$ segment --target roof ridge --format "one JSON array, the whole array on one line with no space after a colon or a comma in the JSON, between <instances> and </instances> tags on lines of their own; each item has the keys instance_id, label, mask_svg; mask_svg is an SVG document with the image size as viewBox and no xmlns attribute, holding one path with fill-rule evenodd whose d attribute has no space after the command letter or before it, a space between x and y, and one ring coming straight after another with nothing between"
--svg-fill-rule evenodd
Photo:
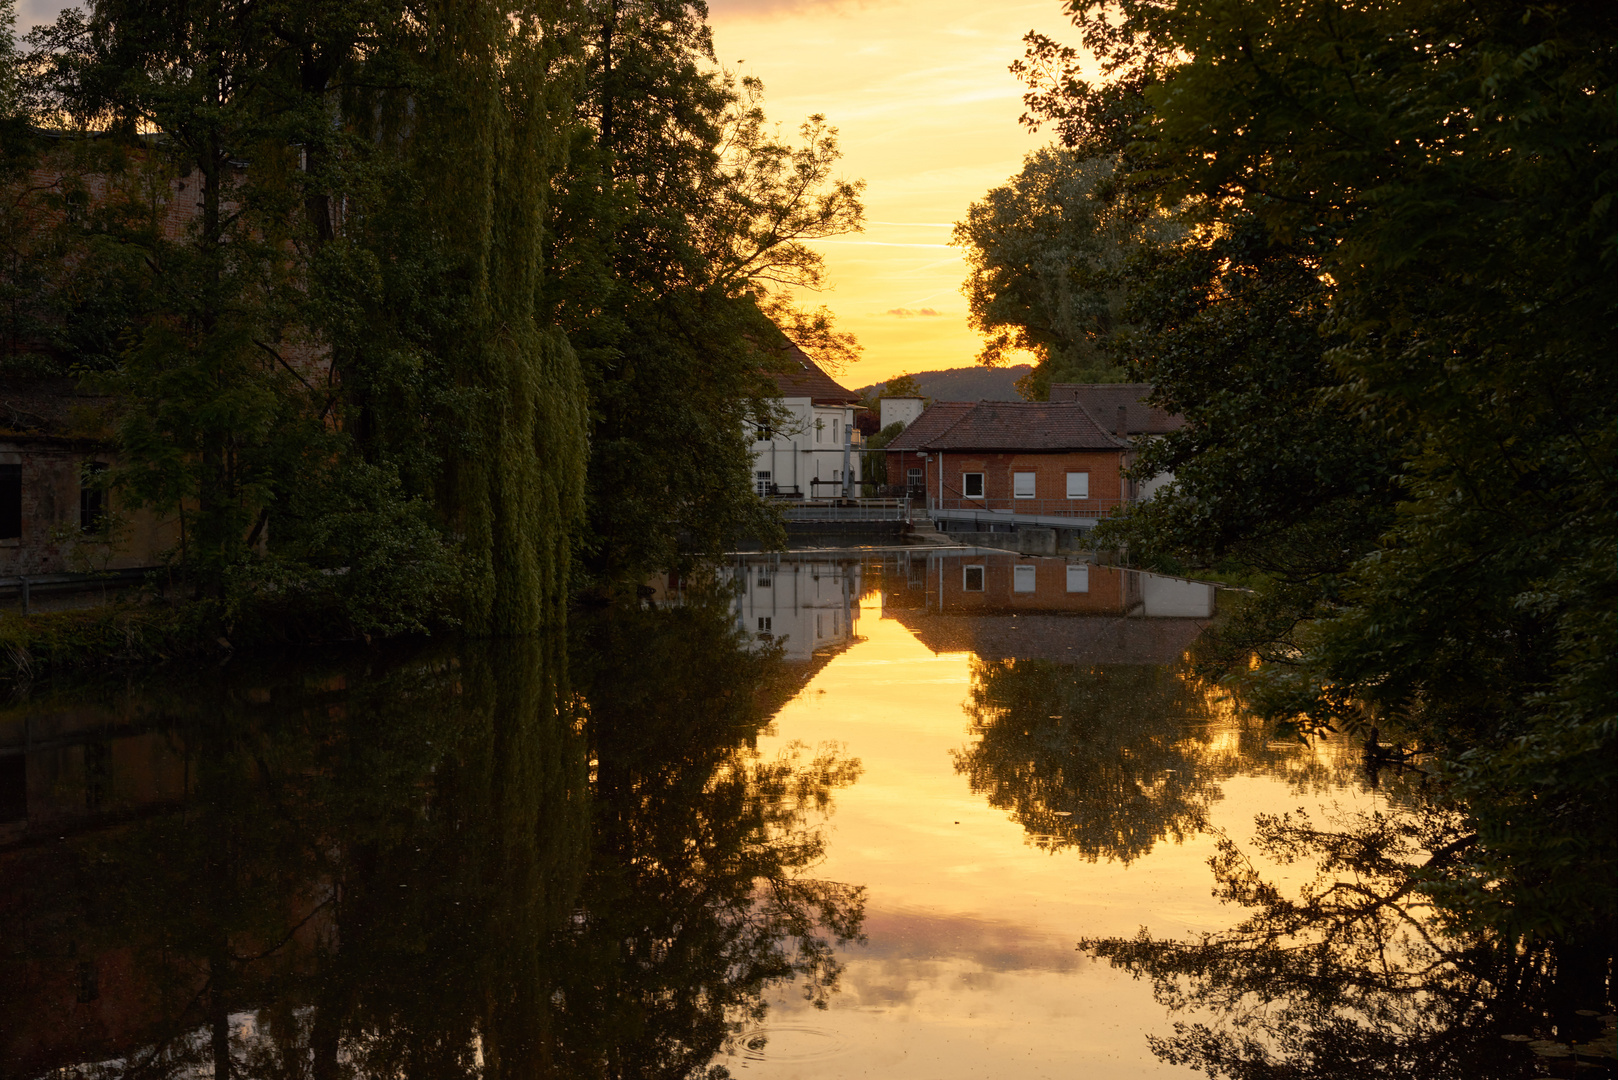
<instances>
[{"instance_id":1,"label":"roof ridge","mask_svg":"<svg viewBox=\"0 0 1618 1080\"><path fill-rule=\"evenodd\" d=\"M945 427L933 432L928 441L927 446L960 425L969 416L976 411L981 402L962 402L957 404L967 405L965 409L960 410L954 421ZM919 450L923 446L918 446Z\"/></svg>"}]
</instances>

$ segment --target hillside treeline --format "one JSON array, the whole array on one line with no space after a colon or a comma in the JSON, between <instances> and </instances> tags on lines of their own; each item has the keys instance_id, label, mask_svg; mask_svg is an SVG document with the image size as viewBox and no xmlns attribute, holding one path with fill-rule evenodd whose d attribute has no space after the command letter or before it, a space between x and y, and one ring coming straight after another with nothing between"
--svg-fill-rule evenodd
<instances>
[{"instance_id":1,"label":"hillside treeline","mask_svg":"<svg viewBox=\"0 0 1618 1080\"><path fill-rule=\"evenodd\" d=\"M199 595L231 605L282 604L366 634L452 621L479 633L527 632L557 618L569 589L611 590L745 531L768 537L774 525L752 493L744 420L768 408L762 370L783 343L778 325L831 362L854 347L820 312L794 308L792 289L819 284L820 263L801 241L860 227L859 186L835 177L836 130L812 116L790 140L765 120L757 81L736 78L716 64L704 4L680 0L187 2L92 0L7 45L0 77L0 379L58 381L104 403L77 431L118 450L104 480L120 504L180 517L176 567Z\"/></svg>"},{"instance_id":2,"label":"hillside treeline","mask_svg":"<svg viewBox=\"0 0 1618 1080\"><path fill-rule=\"evenodd\" d=\"M1058 140L974 208L955 233L973 268L967 291L991 361L1011 346L1035 351L1040 382L1118 370L1154 386L1154 403L1187 417L1188 426L1145 447L1136 475L1173 472L1173 484L1104 531L1149 567L1242 574L1257 592L1222 624L1200 660L1207 672L1231 678L1252 708L1306 730L1333 729L1363 736L1373 758L1426 762L1466 825L1405 884L1436 900L1442 920L1512 941L1557 941L1560 970L1600 999L1613 953L1615 704L1618 700L1618 508L1614 501L1618 399L1618 166L1618 10L1608 5L1416 0L1388 4L1073 2L1076 43L1030 35L1022 62L1029 122L1054 128Z\"/></svg>"}]
</instances>

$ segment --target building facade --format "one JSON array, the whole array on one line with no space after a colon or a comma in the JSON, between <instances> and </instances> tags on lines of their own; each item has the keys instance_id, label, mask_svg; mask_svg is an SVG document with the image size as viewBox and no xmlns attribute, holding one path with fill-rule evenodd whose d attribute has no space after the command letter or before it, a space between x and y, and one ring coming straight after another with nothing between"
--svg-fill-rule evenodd
<instances>
[{"instance_id":1,"label":"building facade","mask_svg":"<svg viewBox=\"0 0 1618 1080\"><path fill-rule=\"evenodd\" d=\"M1106 430L1079 403L977 402L939 402L924 412L887 447L889 481L901 484L916 497L924 498L935 520L963 512L1096 520L1128 502L1136 493L1123 473L1133 459L1130 441Z\"/></svg>"},{"instance_id":2,"label":"building facade","mask_svg":"<svg viewBox=\"0 0 1618 1080\"><path fill-rule=\"evenodd\" d=\"M805 499L823 499L861 495L861 452L864 443L856 427L856 414L862 411L858 396L836 382L801 349L789 344L784 353L781 371L771 373L780 396L776 417L755 421L752 448L754 488L760 496Z\"/></svg>"},{"instance_id":3,"label":"building facade","mask_svg":"<svg viewBox=\"0 0 1618 1080\"><path fill-rule=\"evenodd\" d=\"M1148 404L1147 400L1153 388L1148 383L1099 384L1053 383L1048 396L1052 402L1076 402L1100 422L1128 438L1132 445L1139 447L1146 440L1161 436L1184 426L1185 417ZM1138 499L1148 498L1174 478L1172 472L1164 472L1139 482L1135 493Z\"/></svg>"}]
</instances>

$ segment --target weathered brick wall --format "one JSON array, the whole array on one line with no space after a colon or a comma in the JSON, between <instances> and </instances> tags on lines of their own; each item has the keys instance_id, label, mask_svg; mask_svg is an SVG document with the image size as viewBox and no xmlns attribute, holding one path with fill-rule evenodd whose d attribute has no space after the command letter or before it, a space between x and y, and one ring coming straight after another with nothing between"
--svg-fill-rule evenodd
<instances>
[{"instance_id":1,"label":"weathered brick wall","mask_svg":"<svg viewBox=\"0 0 1618 1080\"><path fill-rule=\"evenodd\" d=\"M20 463L22 484L22 537L14 540L0 540L0 576L42 575L144 567L161 563L163 554L179 544L178 518L163 518L148 509L133 510L122 506L115 492L104 493L103 504L115 523L112 547L80 532L81 465L88 460L111 462L110 456L48 443L31 442L0 442L0 463Z\"/></svg>"},{"instance_id":2,"label":"weathered brick wall","mask_svg":"<svg viewBox=\"0 0 1618 1080\"><path fill-rule=\"evenodd\" d=\"M945 451L943 455L945 499L962 498L962 474L970 472L984 473L986 504L998 508L1015 509L1020 500L1014 498L1013 473L1031 471L1036 474L1035 500L1062 500L1066 498L1066 474L1070 471L1089 472L1089 503L1110 507L1128 496L1128 482L1122 477L1127 452L1110 450L1057 453L982 453ZM940 453L933 452L925 462L915 451L897 451L889 454L889 481L902 484L910 468L923 468L928 496L937 496ZM1085 505L1083 501L1074 500L1076 509Z\"/></svg>"}]
</instances>

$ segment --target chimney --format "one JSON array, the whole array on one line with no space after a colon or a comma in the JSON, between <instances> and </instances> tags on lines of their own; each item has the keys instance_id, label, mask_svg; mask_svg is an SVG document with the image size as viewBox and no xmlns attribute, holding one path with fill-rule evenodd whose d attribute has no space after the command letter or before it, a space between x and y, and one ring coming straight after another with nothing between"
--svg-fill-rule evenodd
<instances>
[{"instance_id":1,"label":"chimney","mask_svg":"<svg viewBox=\"0 0 1618 1080\"><path fill-rule=\"evenodd\" d=\"M1116 434L1120 438L1128 438L1127 412L1127 407L1121 404L1117 410Z\"/></svg>"}]
</instances>

